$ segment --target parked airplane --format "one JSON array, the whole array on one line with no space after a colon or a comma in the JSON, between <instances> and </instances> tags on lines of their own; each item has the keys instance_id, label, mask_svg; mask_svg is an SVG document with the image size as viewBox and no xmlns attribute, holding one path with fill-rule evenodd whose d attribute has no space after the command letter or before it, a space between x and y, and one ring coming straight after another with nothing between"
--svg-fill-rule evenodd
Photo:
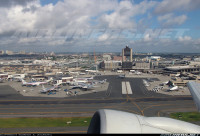
<instances>
[{"instance_id":1,"label":"parked airplane","mask_svg":"<svg viewBox=\"0 0 200 136\"><path fill-rule=\"evenodd\" d=\"M175 85L174 84L173 82L169 80L170 81L163 82L163 84L168 85L170 89L167 91L175 91L179 89L179 87Z\"/></svg>"},{"instance_id":2,"label":"parked airplane","mask_svg":"<svg viewBox=\"0 0 200 136\"><path fill-rule=\"evenodd\" d=\"M79 72L77 72L69 71L70 74L79 75Z\"/></svg>"},{"instance_id":3,"label":"parked airplane","mask_svg":"<svg viewBox=\"0 0 200 136\"><path fill-rule=\"evenodd\" d=\"M53 91L55 91L58 86L54 86L50 88L46 88L43 86L41 87L43 87L41 91L39 92L41 93L45 93Z\"/></svg>"},{"instance_id":4,"label":"parked airplane","mask_svg":"<svg viewBox=\"0 0 200 136\"><path fill-rule=\"evenodd\" d=\"M147 87L151 85L145 80L143 80L143 84Z\"/></svg>"},{"instance_id":5,"label":"parked airplane","mask_svg":"<svg viewBox=\"0 0 200 136\"><path fill-rule=\"evenodd\" d=\"M85 70L86 72L97 73L99 71L97 70Z\"/></svg>"},{"instance_id":6,"label":"parked airplane","mask_svg":"<svg viewBox=\"0 0 200 136\"><path fill-rule=\"evenodd\" d=\"M174 86L173 82L169 80L166 84L167 85L170 87L173 87Z\"/></svg>"},{"instance_id":7,"label":"parked airplane","mask_svg":"<svg viewBox=\"0 0 200 136\"><path fill-rule=\"evenodd\" d=\"M136 76L137 75L141 75L142 73L138 71L135 71Z\"/></svg>"},{"instance_id":8,"label":"parked airplane","mask_svg":"<svg viewBox=\"0 0 200 136\"><path fill-rule=\"evenodd\" d=\"M86 90L95 89L93 88L98 87L93 85L95 84L86 84L86 85L81 88L81 89Z\"/></svg>"},{"instance_id":9,"label":"parked airplane","mask_svg":"<svg viewBox=\"0 0 200 136\"><path fill-rule=\"evenodd\" d=\"M168 90L172 91L175 91L179 89L178 86L174 86Z\"/></svg>"},{"instance_id":10,"label":"parked airplane","mask_svg":"<svg viewBox=\"0 0 200 136\"><path fill-rule=\"evenodd\" d=\"M166 81L162 83L164 84L165 85L170 81Z\"/></svg>"},{"instance_id":11,"label":"parked airplane","mask_svg":"<svg viewBox=\"0 0 200 136\"><path fill-rule=\"evenodd\" d=\"M87 77L75 78L75 80L93 80L93 76L91 77Z\"/></svg>"},{"instance_id":12,"label":"parked airplane","mask_svg":"<svg viewBox=\"0 0 200 136\"><path fill-rule=\"evenodd\" d=\"M93 89L93 88L98 86L93 86L96 84L90 84L82 83L78 83L71 88L73 89L77 89L77 88L85 90Z\"/></svg>"},{"instance_id":13,"label":"parked airplane","mask_svg":"<svg viewBox=\"0 0 200 136\"><path fill-rule=\"evenodd\" d=\"M0 78L0 83L3 83L4 82L4 78Z\"/></svg>"},{"instance_id":14,"label":"parked airplane","mask_svg":"<svg viewBox=\"0 0 200 136\"><path fill-rule=\"evenodd\" d=\"M117 77L121 78L125 78L125 75L120 75Z\"/></svg>"},{"instance_id":15,"label":"parked airplane","mask_svg":"<svg viewBox=\"0 0 200 136\"><path fill-rule=\"evenodd\" d=\"M91 80L93 80L93 75L92 77L88 77L78 78L72 79L74 80L68 83L71 85L76 85L78 83L86 83L90 81Z\"/></svg>"},{"instance_id":16,"label":"parked airplane","mask_svg":"<svg viewBox=\"0 0 200 136\"><path fill-rule=\"evenodd\" d=\"M121 70L117 70L117 73L123 73L123 71Z\"/></svg>"},{"instance_id":17,"label":"parked airplane","mask_svg":"<svg viewBox=\"0 0 200 136\"><path fill-rule=\"evenodd\" d=\"M175 75L175 77L179 77L181 75L179 73Z\"/></svg>"},{"instance_id":18,"label":"parked airplane","mask_svg":"<svg viewBox=\"0 0 200 136\"><path fill-rule=\"evenodd\" d=\"M48 80L43 82L27 82L23 79L21 79L22 83L22 86L38 86L43 84L47 84L48 82L52 81L52 78Z\"/></svg>"},{"instance_id":19,"label":"parked airplane","mask_svg":"<svg viewBox=\"0 0 200 136\"><path fill-rule=\"evenodd\" d=\"M105 80L99 81L99 83L104 84L107 80L108 79L103 79Z\"/></svg>"},{"instance_id":20,"label":"parked airplane","mask_svg":"<svg viewBox=\"0 0 200 136\"><path fill-rule=\"evenodd\" d=\"M168 83L165 84L168 85L170 89L168 90L171 91L175 91L179 89L179 87L175 85L174 84L173 82L169 80Z\"/></svg>"}]
</instances>

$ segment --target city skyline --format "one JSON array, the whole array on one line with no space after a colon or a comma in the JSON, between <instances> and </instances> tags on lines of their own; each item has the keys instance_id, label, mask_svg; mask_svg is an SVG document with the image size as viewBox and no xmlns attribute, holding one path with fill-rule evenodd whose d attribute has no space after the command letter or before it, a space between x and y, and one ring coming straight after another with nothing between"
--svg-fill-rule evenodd
<instances>
[{"instance_id":1,"label":"city skyline","mask_svg":"<svg viewBox=\"0 0 200 136\"><path fill-rule=\"evenodd\" d=\"M167 53L200 53L200 34L199 30L200 8L200 2L197 0L182 0L175 2L172 0L147 1L131 0L77 0L76 1L70 0L14 0L2 0L0 3L1 18L0 27L0 50L6 50L19 51L24 50L27 52L79 52L93 52L94 48L96 52L119 52L127 45L133 49L133 52L138 52Z\"/></svg>"}]
</instances>

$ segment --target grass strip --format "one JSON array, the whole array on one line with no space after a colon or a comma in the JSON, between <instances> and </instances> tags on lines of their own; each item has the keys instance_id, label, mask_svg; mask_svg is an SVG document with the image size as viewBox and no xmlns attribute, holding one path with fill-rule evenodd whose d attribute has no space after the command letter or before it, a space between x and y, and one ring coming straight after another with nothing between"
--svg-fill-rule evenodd
<instances>
[{"instance_id":1,"label":"grass strip","mask_svg":"<svg viewBox=\"0 0 200 136\"><path fill-rule=\"evenodd\" d=\"M176 113L171 113L170 116L172 118L180 120L189 122L200 121L200 113L198 112L178 112Z\"/></svg>"},{"instance_id":2,"label":"grass strip","mask_svg":"<svg viewBox=\"0 0 200 136\"><path fill-rule=\"evenodd\" d=\"M0 128L13 128L30 127L65 127L69 126L73 127L78 126L89 126L91 119L91 117L65 117L61 118L0 118Z\"/></svg>"}]
</instances>

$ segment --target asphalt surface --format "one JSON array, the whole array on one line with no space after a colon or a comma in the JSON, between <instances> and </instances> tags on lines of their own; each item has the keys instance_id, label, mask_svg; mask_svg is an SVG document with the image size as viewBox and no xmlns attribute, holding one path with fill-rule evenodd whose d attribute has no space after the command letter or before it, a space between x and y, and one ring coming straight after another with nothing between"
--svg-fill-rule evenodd
<instances>
[{"instance_id":1,"label":"asphalt surface","mask_svg":"<svg viewBox=\"0 0 200 136\"><path fill-rule=\"evenodd\" d=\"M25 97L20 94L14 89L7 85L0 85L0 118L21 117L67 117L92 116L97 110L102 109L111 109L124 111L145 116L169 116L169 112L188 111L197 111L197 110L191 96L171 96L157 93L147 90L143 84L141 78L126 78L122 79L117 76L99 76L94 79L101 80L106 79L109 84L108 90L100 92L88 94L73 96L69 98L65 98L31 97ZM78 133L86 133L87 129L86 127L79 129L79 127L75 127L71 132L69 127L68 129L65 128L53 129L49 128L27 129L26 130L33 130L33 132L49 132L68 133L63 130L68 130L68 132ZM126 81L130 82L131 88L134 94L122 94L122 88L121 81ZM0 129L0 132L5 133L17 133L17 130L9 129L4 129L2 132ZM24 129L22 130L18 129L18 132L26 131Z\"/></svg>"}]
</instances>

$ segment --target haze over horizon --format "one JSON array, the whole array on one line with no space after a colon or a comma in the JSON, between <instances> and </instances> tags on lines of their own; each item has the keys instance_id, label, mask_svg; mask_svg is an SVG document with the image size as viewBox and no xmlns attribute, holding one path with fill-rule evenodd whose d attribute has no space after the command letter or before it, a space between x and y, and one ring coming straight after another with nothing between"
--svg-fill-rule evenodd
<instances>
[{"instance_id":1,"label":"haze over horizon","mask_svg":"<svg viewBox=\"0 0 200 136\"><path fill-rule=\"evenodd\" d=\"M0 3L0 50L8 50L17 51L24 50L28 52L79 52L107 52L121 52L121 49L128 45L133 48L133 52L174 53L200 53L200 28L199 24L200 20L200 0L181 0L177 1L171 0L153 0L149 1L145 0L1 0Z\"/></svg>"}]
</instances>

